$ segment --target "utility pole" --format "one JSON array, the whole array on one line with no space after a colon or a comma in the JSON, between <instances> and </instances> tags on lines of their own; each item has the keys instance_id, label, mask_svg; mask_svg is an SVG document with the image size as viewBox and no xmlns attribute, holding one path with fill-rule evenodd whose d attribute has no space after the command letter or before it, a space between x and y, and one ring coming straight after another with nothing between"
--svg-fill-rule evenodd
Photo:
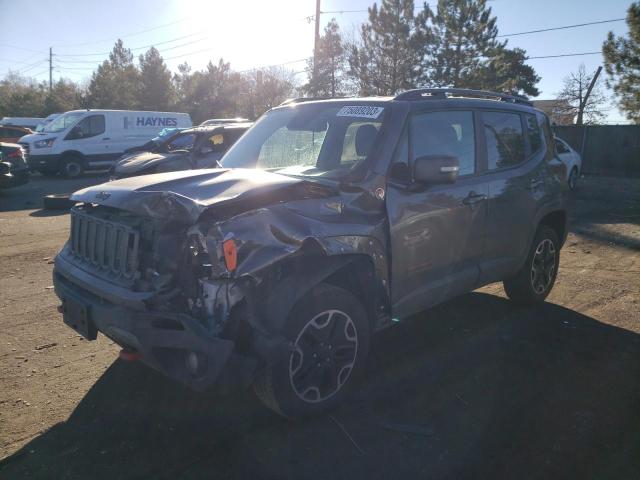
<instances>
[{"instance_id":1,"label":"utility pole","mask_svg":"<svg viewBox=\"0 0 640 480\"><path fill-rule=\"evenodd\" d=\"M52 51L52 47L50 47L49 52L49 94L51 94L52 90L52 74L53 70L52 57L53 56Z\"/></svg>"},{"instance_id":2,"label":"utility pole","mask_svg":"<svg viewBox=\"0 0 640 480\"><path fill-rule=\"evenodd\" d=\"M321 15L320 6L321 0L316 0L315 26L314 56L313 61L313 79L312 83L313 95L316 96L317 94L317 75L318 71L317 67L318 53L320 33L320 13Z\"/></svg>"},{"instance_id":3,"label":"utility pole","mask_svg":"<svg viewBox=\"0 0 640 480\"><path fill-rule=\"evenodd\" d=\"M578 116L576 124L581 126L583 123L583 114L587 104L588 99L595 84L601 72L603 67L599 66L594 75L589 85L584 97L580 103L578 112Z\"/></svg>"}]
</instances>

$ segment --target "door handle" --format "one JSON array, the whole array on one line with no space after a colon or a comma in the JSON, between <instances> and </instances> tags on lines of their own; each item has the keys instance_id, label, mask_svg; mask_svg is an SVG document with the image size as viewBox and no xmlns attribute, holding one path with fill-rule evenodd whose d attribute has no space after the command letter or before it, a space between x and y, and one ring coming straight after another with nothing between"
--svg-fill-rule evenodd
<instances>
[{"instance_id":1,"label":"door handle","mask_svg":"<svg viewBox=\"0 0 640 480\"><path fill-rule=\"evenodd\" d=\"M470 192L468 196L463 199L463 203L466 205L474 205L482 201L486 200L487 196L483 194L476 194L474 191Z\"/></svg>"},{"instance_id":2,"label":"door handle","mask_svg":"<svg viewBox=\"0 0 640 480\"><path fill-rule=\"evenodd\" d=\"M110 137L103 137L102 140L110 140Z\"/></svg>"},{"instance_id":3,"label":"door handle","mask_svg":"<svg viewBox=\"0 0 640 480\"><path fill-rule=\"evenodd\" d=\"M543 181L540 179L532 179L530 182L529 190L534 190L536 189L543 184Z\"/></svg>"}]
</instances>

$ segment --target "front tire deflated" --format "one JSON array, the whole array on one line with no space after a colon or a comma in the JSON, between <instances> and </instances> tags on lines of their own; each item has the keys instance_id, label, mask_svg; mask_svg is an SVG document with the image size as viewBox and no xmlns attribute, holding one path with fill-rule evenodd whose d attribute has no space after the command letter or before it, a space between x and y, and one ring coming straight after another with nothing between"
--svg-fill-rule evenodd
<instances>
[{"instance_id":1,"label":"front tire deflated","mask_svg":"<svg viewBox=\"0 0 640 480\"><path fill-rule=\"evenodd\" d=\"M328 284L320 284L299 300L289 314L283 333L292 345L292 350L283 354L260 372L254 384L255 393L267 407L288 418L295 418L323 413L337 405L365 367L368 353L370 334L369 324L365 310L358 299L347 290Z\"/></svg>"}]
</instances>

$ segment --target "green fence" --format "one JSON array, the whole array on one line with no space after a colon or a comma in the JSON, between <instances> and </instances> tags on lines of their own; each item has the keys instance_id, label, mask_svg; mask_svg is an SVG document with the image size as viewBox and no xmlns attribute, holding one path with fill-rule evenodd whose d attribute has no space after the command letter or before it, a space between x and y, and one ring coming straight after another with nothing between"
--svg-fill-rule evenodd
<instances>
[{"instance_id":1,"label":"green fence","mask_svg":"<svg viewBox=\"0 0 640 480\"><path fill-rule=\"evenodd\" d=\"M583 155L583 166L582 170L585 174L623 176L640 176L640 125L605 125L601 126L553 126L555 135L569 143L577 151Z\"/></svg>"}]
</instances>

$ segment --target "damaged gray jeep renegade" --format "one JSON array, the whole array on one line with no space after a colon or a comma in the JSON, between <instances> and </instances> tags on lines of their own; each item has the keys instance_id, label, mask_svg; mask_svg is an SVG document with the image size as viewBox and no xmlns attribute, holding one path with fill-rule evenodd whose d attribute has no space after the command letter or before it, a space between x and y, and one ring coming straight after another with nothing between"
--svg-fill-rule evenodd
<instances>
[{"instance_id":1,"label":"damaged gray jeep renegade","mask_svg":"<svg viewBox=\"0 0 640 480\"><path fill-rule=\"evenodd\" d=\"M321 413L337 404L365 367L371 336L379 330L444 301L492 282L502 281L508 297L523 305L544 301L557 275L560 249L567 235L566 169L556 155L548 119L524 98L489 92L453 89L418 89L387 98L292 100L266 113L223 157L220 168L155 174L116 181L78 191L72 197L70 238L55 260L54 281L65 323L91 341L101 332L122 347L122 358L137 359L196 390L252 386L264 404L288 418Z\"/></svg>"}]
</instances>

